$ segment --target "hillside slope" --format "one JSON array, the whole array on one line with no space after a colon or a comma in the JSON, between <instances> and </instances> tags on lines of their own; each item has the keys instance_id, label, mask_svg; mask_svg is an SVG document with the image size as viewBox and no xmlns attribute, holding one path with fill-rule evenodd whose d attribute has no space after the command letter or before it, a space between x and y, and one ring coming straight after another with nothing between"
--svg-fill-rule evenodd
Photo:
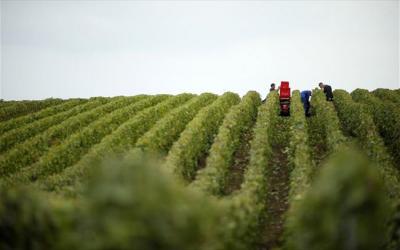
<instances>
[{"instance_id":1,"label":"hillside slope","mask_svg":"<svg viewBox=\"0 0 400 250\"><path fill-rule=\"evenodd\" d=\"M305 118L299 91L292 91L291 116L280 117L278 92L271 92L262 104L259 93L251 91L241 98L237 94L229 92L219 96L209 93L198 95L185 93L178 95L142 95L127 97L32 101L16 102L0 101L0 193L0 230L8 231L0 239L0 249L69 249L73 247L84 249L351 249L400 249L400 222L394 208L400 199L400 95L398 90L378 89L372 92L358 89L351 93L341 90L334 90L334 102L327 102L322 91L314 90L311 101L311 117ZM90 238L97 242L82 244Z\"/></svg>"}]
</instances>

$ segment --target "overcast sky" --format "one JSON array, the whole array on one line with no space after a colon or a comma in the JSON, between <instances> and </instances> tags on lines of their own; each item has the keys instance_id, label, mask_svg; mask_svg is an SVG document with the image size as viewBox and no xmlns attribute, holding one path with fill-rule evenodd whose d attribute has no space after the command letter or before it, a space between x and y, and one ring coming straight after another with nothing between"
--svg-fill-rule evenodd
<instances>
[{"instance_id":1,"label":"overcast sky","mask_svg":"<svg viewBox=\"0 0 400 250\"><path fill-rule=\"evenodd\" d=\"M195 1L15 1L3 1L1 7L1 98L6 99L37 99L51 97L76 97L130 95L145 93L215 92L231 91L241 94L253 89L265 95L271 82L290 81L292 89L314 89L319 81L331 84L333 88L343 88L350 91L358 87L372 89L380 87L399 88L399 51L400 10L399 1Z\"/></svg>"}]
</instances>

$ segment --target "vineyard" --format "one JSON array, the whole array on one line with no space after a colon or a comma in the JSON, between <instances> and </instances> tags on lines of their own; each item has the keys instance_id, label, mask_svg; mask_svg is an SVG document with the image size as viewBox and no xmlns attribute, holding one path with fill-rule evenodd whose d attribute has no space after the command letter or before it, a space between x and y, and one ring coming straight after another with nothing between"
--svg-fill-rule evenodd
<instances>
[{"instance_id":1,"label":"vineyard","mask_svg":"<svg viewBox=\"0 0 400 250\"><path fill-rule=\"evenodd\" d=\"M379 89L372 91L357 89L350 93L335 89L333 102L327 102L324 93L316 89L312 93L310 118L305 116L299 91L292 91L290 116L280 116L278 92L272 91L263 102L258 92L250 91L242 97L229 91L220 96L210 93L199 94L118 96L110 98L98 97L87 99L49 99L38 101L0 101L0 249L136 249L140 250L161 249L259 250L276 249L311 250L400 249L400 90Z\"/></svg>"}]
</instances>

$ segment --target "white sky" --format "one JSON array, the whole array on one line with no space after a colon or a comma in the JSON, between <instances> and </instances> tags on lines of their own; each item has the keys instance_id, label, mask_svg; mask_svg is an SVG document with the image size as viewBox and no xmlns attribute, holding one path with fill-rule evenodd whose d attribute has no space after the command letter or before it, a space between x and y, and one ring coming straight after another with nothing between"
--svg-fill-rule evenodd
<instances>
[{"instance_id":1,"label":"white sky","mask_svg":"<svg viewBox=\"0 0 400 250\"><path fill-rule=\"evenodd\" d=\"M15 1L3 1L1 3L1 99L38 99L50 97L79 97L124 95L191 92L195 93L208 92L221 93L228 90L242 94L251 89L266 95L270 82L290 81L292 89L314 89L319 81L331 84L333 88L343 88L350 91L358 87L372 89L379 87L399 88L400 69L399 60L400 1L187 1Z\"/></svg>"}]
</instances>

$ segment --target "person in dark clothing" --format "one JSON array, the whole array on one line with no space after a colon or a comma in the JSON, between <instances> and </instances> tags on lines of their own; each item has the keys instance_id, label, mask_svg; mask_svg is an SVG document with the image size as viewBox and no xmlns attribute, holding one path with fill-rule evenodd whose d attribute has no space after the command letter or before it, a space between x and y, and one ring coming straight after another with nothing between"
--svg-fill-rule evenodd
<instances>
[{"instance_id":1,"label":"person in dark clothing","mask_svg":"<svg viewBox=\"0 0 400 250\"><path fill-rule=\"evenodd\" d=\"M275 88L275 83L272 83L270 86L270 92L273 91L277 90Z\"/></svg>"},{"instance_id":2,"label":"person in dark clothing","mask_svg":"<svg viewBox=\"0 0 400 250\"><path fill-rule=\"evenodd\" d=\"M279 85L277 89L275 83L272 83L270 86L270 92L278 90L279 91L280 90L280 86Z\"/></svg>"},{"instance_id":3,"label":"person in dark clothing","mask_svg":"<svg viewBox=\"0 0 400 250\"><path fill-rule=\"evenodd\" d=\"M305 113L305 116L308 117L310 116L310 111L309 113L310 107L310 98L312 94L313 93L309 90L305 90L301 92L301 101L303 104L304 109Z\"/></svg>"},{"instance_id":4,"label":"person in dark clothing","mask_svg":"<svg viewBox=\"0 0 400 250\"><path fill-rule=\"evenodd\" d=\"M270 92L277 90L275 86L275 83L271 83L270 88ZM262 99L262 103L265 103L267 98L267 96L263 101ZM278 89L279 91L279 86Z\"/></svg>"},{"instance_id":5,"label":"person in dark clothing","mask_svg":"<svg viewBox=\"0 0 400 250\"><path fill-rule=\"evenodd\" d=\"M323 84L321 81L318 86L322 89L326 96L326 100L329 101L333 101L333 94L331 86Z\"/></svg>"}]
</instances>

